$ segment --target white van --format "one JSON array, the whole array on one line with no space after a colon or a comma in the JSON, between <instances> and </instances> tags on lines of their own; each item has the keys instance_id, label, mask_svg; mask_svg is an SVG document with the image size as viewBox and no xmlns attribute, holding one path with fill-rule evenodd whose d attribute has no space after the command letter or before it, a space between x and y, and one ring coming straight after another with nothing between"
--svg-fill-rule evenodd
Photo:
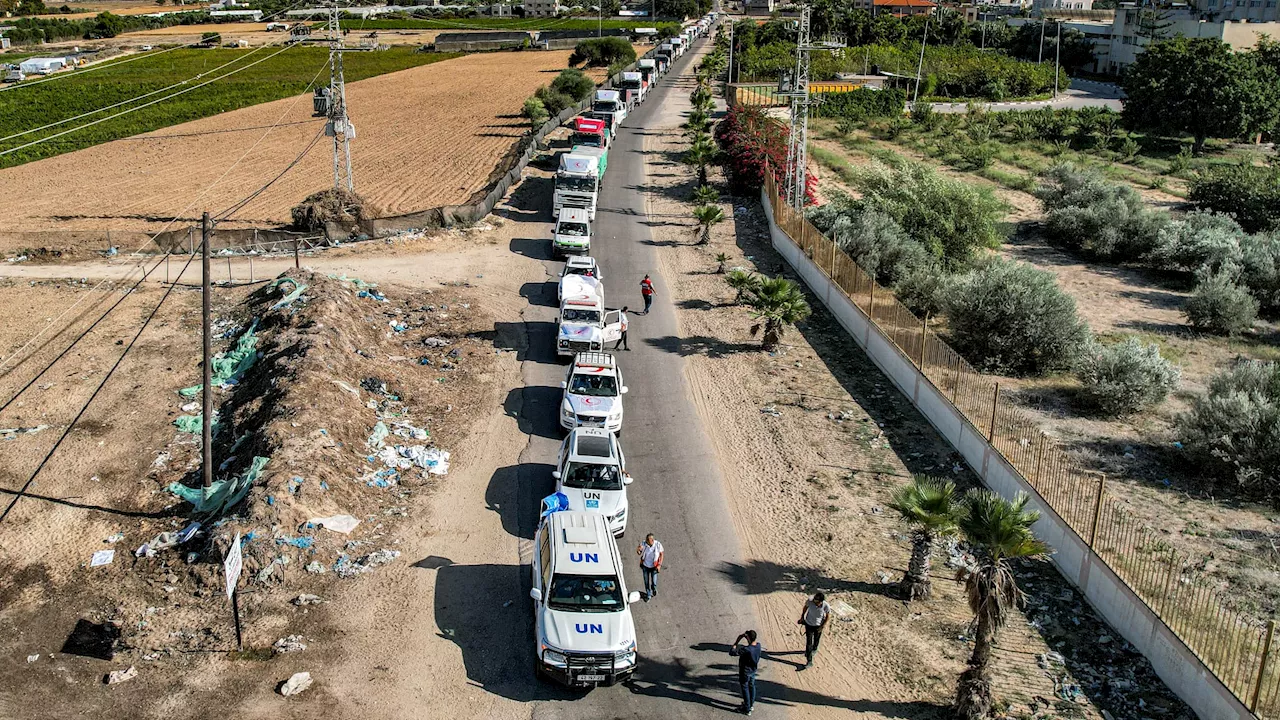
<instances>
[{"instance_id":1,"label":"white van","mask_svg":"<svg viewBox=\"0 0 1280 720\"><path fill-rule=\"evenodd\" d=\"M553 234L553 255L558 257L573 254L587 255L590 251L591 233L590 212L588 208L572 207L562 207L559 211Z\"/></svg>"},{"instance_id":2,"label":"white van","mask_svg":"<svg viewBox=\"0 0 1280 720\"><path fill-rule=\"evenodd\" d=\"M621 556L601 514L566 511L547 511L535 536L530 595L534 600L536 672L566 685L583 687L608 686L629 679L636 668L637 656L636 636L630 605L640 601L640 593L626 591Z\"/></svg>"}]
</instances>

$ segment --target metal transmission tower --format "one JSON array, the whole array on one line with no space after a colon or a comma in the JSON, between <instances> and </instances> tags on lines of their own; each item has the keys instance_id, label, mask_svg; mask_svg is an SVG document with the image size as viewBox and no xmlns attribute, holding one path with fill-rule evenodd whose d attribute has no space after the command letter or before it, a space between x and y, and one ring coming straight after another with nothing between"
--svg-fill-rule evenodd
<instances>
[{"instance_id":1,"label":"metal transmission tower","mask_svg":"<svg viewBox=\"0 0 1280 720\"><path fill-rule=\"evenodd\" d=\"M321 112L328 118L325 129L326 136L333 138L333 159L334 189L354 190L350 143L357 135L348 113L343 64L343 53L355 51L367 51L375 49L370 47L345 47L340 20L344 7L337 0L333 0L328 8L327 37L323 40L329 47L330 82L328 88L317 89L315 103L317 112Z\"/></svg>"},{"instance_id":2,"label":"metal transmission tower","mask_svg":"<svg viewBox=\"0 0 1280 720\"><path fill-rule=\"evenodd\" d=\"M784 183L784 194L788 201L797 212L803 211L807 171L807 131L809 107L819 102L821 98L811 98L809 94L810 52L839 49L844 46L836 43L824 42L812 43L810 35L811 6L802 5L799 21L796 54L796 66L790 87L784 75L778 96L790 98L790 113L789 142Z\"/></svg>"}]
</instances>

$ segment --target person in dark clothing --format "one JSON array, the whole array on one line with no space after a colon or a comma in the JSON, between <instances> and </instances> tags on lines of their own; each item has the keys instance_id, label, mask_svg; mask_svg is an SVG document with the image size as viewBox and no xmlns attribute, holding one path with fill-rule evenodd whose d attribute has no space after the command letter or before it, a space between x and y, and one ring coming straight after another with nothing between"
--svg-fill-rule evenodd
<instances>
[{"instance_id":1,"label":"person in dark clothing","mask_svg":"<svg viewBox=\"0 0 1280 720\"><path fill-rule=\"evenodd\" d=\"M731 656L737 657L739 661L739 680L742 688L743 698L743 704L738 710L748 716L752 713L756 695L756 676L760 660L764 649L761 644L757 642L757 633L753 630L747 630L736 638L729 652ZM741 644L745 640L745 645Z\"/></svg>"}]
</instances>

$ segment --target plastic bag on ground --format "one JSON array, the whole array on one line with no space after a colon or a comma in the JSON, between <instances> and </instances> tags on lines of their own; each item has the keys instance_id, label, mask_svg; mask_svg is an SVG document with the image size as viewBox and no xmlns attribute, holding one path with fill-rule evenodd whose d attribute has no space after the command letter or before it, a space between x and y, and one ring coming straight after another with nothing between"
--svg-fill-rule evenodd
<instances>
[{"instance_id":1,"label":"plastic bag on ground","mask_svg":"<svg viewBox=\"0 0 1280 720\"><path fill-rule=\"evenodd\" d=\"M326 517L316 518L309 519L309 523L343 534L348 534L356 528L361 521L351 515L343 514Z\"/></svg>"},{"instance_id":2,"label":"plastic bag on ground","mask_svg":"<svg viewBox=\"0 0 1280 720\"><path fill-rule=\"evenodd\" d=\"M260 476L269 458L257 455L241 475L223 480L215 481L210 488L199 487L190 488L176 482L169 485L168 491L191 504L195 507L195 515L214 516L221 514L242 500Z\"/></svg>"},{"instance_id":3,"label":"plastic bag on ground","mask_svg":"<svg viewBox=\"0 0 1280 720\"><path fill-rule=\"evenodd\" d=\"M211 361L212 381L215 386L222 386L236 383L256 360L258 356L256 349L258 338L256 334L258 319L255 318L248 329L238 339L234 348ZM179 390L180 396L193 397L200 393L203 388L201 384Z\"/></svg>"},{"instance_id":4,"label":"plastic bag on ground","mask_svg":"<svg viewBox=\"0 0 1280 720\"><path fill-rule=\"evenodd\" d=\"M294 289L280 300L273 304L270 309L275 310L290 305L293 301L297 300L308 287L306 284L302 284L292 278L285 277L277 279L271 283L270 288L276 288L285 283L292 285ZM282 294L285 291L281 290Z\"/></svg>"}]
</instances>

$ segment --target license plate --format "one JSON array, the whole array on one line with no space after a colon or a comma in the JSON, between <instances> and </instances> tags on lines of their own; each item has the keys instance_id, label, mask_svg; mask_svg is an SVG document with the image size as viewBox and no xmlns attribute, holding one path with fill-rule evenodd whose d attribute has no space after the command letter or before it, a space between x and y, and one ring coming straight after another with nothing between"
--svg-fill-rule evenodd
<instances>
[{"instance_id":1,"label":"license plate","mask_svg":"<svg viewBox=\"0 0 1280 720\"><path fill-rule=\"evenodd\" d=\"M602 674L584 674L577 676L577 679L582 682L605 682L606 676Z\"/></svg>"}]
</instances>

